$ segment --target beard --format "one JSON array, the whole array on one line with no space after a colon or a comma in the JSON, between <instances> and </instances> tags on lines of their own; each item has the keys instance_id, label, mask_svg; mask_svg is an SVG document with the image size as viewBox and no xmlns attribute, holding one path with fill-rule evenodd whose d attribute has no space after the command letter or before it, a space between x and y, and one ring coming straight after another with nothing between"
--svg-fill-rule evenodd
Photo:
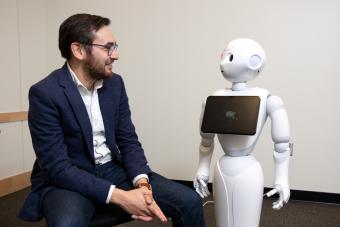
<instances>
[{"instance_id":1,"label":"beard","mask_svg":"<svg viewBox=\"0 0 340 227\"><path fill-rule=\"evenodd\" d=\"M113 61L109 58L103 63L94 58L92 54L88 55L88 56L84 62L84 69L87 74L94 80L99 80L108 78L112 77L112 65Z\"/></svg>"}]
</instances>

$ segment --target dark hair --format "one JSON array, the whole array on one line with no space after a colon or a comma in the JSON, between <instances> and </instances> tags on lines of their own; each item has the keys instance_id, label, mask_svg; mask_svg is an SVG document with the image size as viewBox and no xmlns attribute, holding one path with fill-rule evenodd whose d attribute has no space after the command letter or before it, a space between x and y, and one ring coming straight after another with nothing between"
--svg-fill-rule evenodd
<instances>
[{"instance_id":1,"label":"dark hair","mask_svg":"<svg viewBox=\"0 0 340 227\"><path fill-rule=\"evenodd\" d=\"M95 37L95 33L101 28L110 24L110 19L95 15L85 14L75 14L66 19L60 26L59 31L59 48L62 56L68 60L72 57L70 47L73 42L77 42L83 44L91 44ZM91 45L86 47L91 48Z\"/></svg>"}]
</instances>

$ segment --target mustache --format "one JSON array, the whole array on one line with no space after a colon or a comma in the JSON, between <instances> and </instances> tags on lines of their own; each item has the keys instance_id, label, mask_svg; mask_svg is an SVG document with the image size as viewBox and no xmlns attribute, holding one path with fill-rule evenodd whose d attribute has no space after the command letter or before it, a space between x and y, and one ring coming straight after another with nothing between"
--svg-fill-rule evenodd
<instances>
[{"instance_id":1,"label":"mustache","mask_svg":"<svg viewBox=\"0 0 340 227\"><path fill-rule=\"evenodd\" d=\"M114 64L112 63L116 60L112 59L108 59L105 63L107 65Z\"/></svg>"}]
</instances>

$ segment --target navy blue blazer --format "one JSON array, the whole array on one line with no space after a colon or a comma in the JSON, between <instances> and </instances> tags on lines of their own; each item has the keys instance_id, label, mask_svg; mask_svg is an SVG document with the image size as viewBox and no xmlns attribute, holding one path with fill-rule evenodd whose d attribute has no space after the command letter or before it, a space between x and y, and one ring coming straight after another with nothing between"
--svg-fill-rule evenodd
<instances>
[{"instance_id":1,"label":"navy blue blazer","mask_svg":"<svg viewBox=\"0 0 340 227\"><path fill-rule=\"evenodd\" d=\"M94 201L105 203L112 182L94 176L95 167L92 128L86 108L75 84L72 79L66 64L62 68L55 71L39 82L31 87L29 91L29 104L28 121L34 150L37 158L34 164L31 177L32 188L18 217L25 220L36 221L42 218L40 203L47 191L54 188L62 188L77 192ZM122 163L130 180L139 174L151 172L131 119L131 114L122 77L113 73L112 78L104 80L103 87L98 90L99 102L104 124L106 140L107 145L113 156L118 158Z\"/></svg>"}]
</instances>

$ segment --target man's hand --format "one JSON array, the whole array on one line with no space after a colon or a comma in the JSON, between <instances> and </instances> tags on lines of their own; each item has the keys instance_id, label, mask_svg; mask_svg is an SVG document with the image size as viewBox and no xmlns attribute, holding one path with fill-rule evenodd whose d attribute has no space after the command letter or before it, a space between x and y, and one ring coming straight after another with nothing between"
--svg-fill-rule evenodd
<instances>
[{"instance_id":1,"label":"man's hand","mask_svg":"<svg viewBox=\"0 0 340 227\"><path fill-rule=\"evenodd\" d=\"M132 190L126 191L117 188L114 189L111 197L111 202L116 204L123 208L127 212L132 215L132 218L144 221L151 221L154 217L158 217L162 222L166 222L167 219L159 207L154 200L152 195L152 191L144 187Z\"/></svg>"}]
</instances>

